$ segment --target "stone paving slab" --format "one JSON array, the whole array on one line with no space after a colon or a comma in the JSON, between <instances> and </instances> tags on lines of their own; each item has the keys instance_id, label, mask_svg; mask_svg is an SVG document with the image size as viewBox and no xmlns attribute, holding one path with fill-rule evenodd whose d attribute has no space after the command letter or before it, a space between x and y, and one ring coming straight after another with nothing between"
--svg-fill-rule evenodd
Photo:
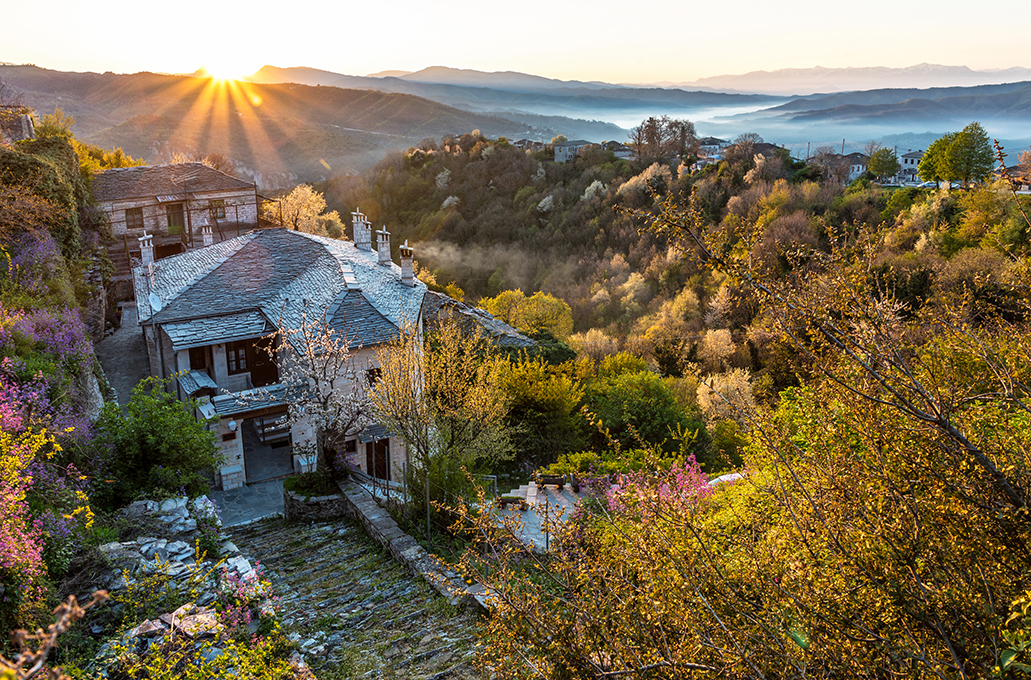
<instances>
[{"instance_id":1,"label":"stone paving slab","mask_svg":"<svg viewBox=\"0 0 1031 680\"><path fill-rule=\"evenodd\" d=\"M117 395L118 401L123 406L128 403L132 390L139 381L149 376L150 366L137 316L136 302L127 301L123 305L122 325L111 335L106 337L97 344L95 349L109 383Z\"/></svg>"},{"instance_id":2,"label":"stone paving slab","mask_svg":"<svg viewBox=\"0 0 1031 680\"><path fill-rule=\"evenodd\" d=\"M259 520L278 515L282 516L284 511L283 490L283 480L279 479L266 482L242 486L228 491L216 490L209 493L209 497L216 502L224 526L228 527L245 525Z\"/></svg>"},{"instance_id":3,"label":"stone paving slab","mask_svg":"<svg viewBox=\"0 0 1031 680\"><path fill-rule=\"evenodd\" d=\"M281 618L285 633L299 644L300 650L318 677L346 678L479 680L486 677L474 660L478 614L471 610L449 608L428 586L390 558L357 523L344 519L318 523L267 521L231 531L232 540L262 566L280 598Z\"/></svg>"}]
</instances>

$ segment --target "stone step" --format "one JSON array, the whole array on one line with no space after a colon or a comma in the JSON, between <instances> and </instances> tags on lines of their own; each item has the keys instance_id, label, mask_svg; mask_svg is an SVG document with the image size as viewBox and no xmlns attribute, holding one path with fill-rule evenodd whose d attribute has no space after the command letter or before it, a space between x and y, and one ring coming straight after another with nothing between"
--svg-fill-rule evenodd
<instances>
[{"instance_id":1,"label":"stone step","mask_svg":"<svg viewBox=\"0 0 1031 680\"><path fill-rule=\"evenodd\" d=\"M302 652L315 673L349 670L357 677L432 677L446 671L448 677L469 680L480 677L472 662L477 616L469 611L455 614L431 588L398 565L356 525L346 520L313 524L287 524L281 520L270 520L230 530L230 539L248 558L261 564L264 573L279 594L284 631L299 643Z\"/></svg>"}]
</instances>

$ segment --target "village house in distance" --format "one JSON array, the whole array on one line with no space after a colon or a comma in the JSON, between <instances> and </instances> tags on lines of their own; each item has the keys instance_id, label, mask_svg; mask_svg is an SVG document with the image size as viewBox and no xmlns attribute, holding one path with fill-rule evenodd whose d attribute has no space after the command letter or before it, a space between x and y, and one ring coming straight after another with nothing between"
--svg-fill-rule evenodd
<instances>
[{"instance_id":1,"label":"village house in distance","mask_svg":"<svg viewBox=\"0 0 1031 680\"><path fill-rule=\"evenodd\" d=\"M115 281L129 282L132 259L142 258L138 240L145 234L150 234L154 260L158 260L203 246L202 230L208 227L215 242L238 236L259 226L261 198L254 185L214 169L200 162L110 169L96 175L92 183L97 204L109 219L116 242L107 248L115 269Z\"/></svg>"},{"instance_id":2,"label":"village house in distance","mask_svg":"<svg viewBox=\"0 0 1031 680\"><path fill-rule=\"evenodd\" d=\"M263 338L276 329L299 328L301 317L326 319L329 326L348 337L358 370L372 377L377 367L375 349L397 336L406 322L422 327L422 305L427 288L413 274L413 250L405 245L400 248L400 267L390 259L390 234L384 229L377 232L375 248L371 223L359 212L353 213L354 241L339 240L281 228L259 229L216 243L211 222L201 225L200 247L163 259L157 260L153 235L139 237L142 264L133 269L133 286L152 375L165 378L177 375L176 388L180 398L197 397L201 417L213 420L224 463L216 472L216 481L224 490L309 469L314 462L294 453L293 446L316 441L311 425L289 422L286 392L276 364L262 348ZM403 440L390 436L382 426L372 425L345 443L345 450L363 472L381 479L398 479L407 457Z\"/></svg>"}]
</instances>

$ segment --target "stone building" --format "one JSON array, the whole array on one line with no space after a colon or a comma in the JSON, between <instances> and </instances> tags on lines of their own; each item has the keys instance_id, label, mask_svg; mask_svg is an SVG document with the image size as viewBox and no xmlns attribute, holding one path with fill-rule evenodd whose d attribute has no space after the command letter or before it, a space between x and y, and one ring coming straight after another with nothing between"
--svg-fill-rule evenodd
<instances>
[{"instance_id":1,"label":"stone building","mask_svg":"<svg viewBox=\"0 0 1031 680\"><path fill-rule=\"evenodd\" d=\"M110 169L95 175L92 183L97 206L108 216L116 241L107 250L116 270L116 278L127 280L134 261L141 258L139 239L146 234L151 236L154 259L159 260L205 245L204 233L208 231L212 243L232 238L259 226L260 199L255 185L231 176L198 162Z\"/></svg>"},{"instance_id":2,"label":"stone building","mask_svg":"<svg viewBox=\"0 0 1031 680\"><path fill-rule=\"evenodd\" d=\"M427 288L413 276L412 249L402 245L400 267L391 261L389 233L381 229L374 249L372 227L361 213L354 213L355 241L338 240L280 228L260 229L219 242L212 238L210 221L202 227L201 247L157 260L153 234L137 238L143 264L133 269L133 288L153 375L165 378L175 376L179 398L194 397L200 401L199 416L212 419L225 462L215 479L225 489L307 469L313 462L293 452L292 446L315 441L309 424L289 421L287 388L280 381L278 366L263 349L264 337L277 328L298 328L302 316L321 318L348 337L359 370L376 370L375 348L395 338L404 322L422 324L421 308ZM407 456L402 440L390 436L382 426L372 426L348 440L344 448L363 471L377 478L398 479Z\"/></svg>"}]
</instances>

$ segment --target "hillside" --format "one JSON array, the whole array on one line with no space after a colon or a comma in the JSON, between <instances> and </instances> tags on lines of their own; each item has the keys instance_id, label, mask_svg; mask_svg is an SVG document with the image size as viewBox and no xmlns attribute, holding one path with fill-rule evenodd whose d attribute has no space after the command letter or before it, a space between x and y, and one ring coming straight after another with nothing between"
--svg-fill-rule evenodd
<instances>
[{"instance_id":1,"label":"hillside","mask_svg":"<svg viewBox=\"0 0 1031 680\"><path fill-rule=\"evenodd\" d=\"M870 93L855 93L851 96L838 96L822 98L813 102L804 101L794 102L788 108L798 111L783 114L792 120L810 122L855 121L884 123L889 121L902 125L925 121L939 124L948 122L954 125L975 119L991 122L1024 124L1031 116L1031 82L1000 86L988 86L977 88L949 88L950 94L936 97L934 92L926 94L918 91L917 96L905 97L906 91L899 91L899 101L893 101L881 91Z\"/></svg>"},{"instance_id":2,"label":"hillside","mask_svg":"<svg viewBox=\"0 0 1031 680\"><path fill-rule=\"evenodd\" d=\"M823 67L778 69L773 71L754 71L743 74L712 76L669 86L712 89L719 91L758 92L778 95L875 89L887 86L899 88L918 88L960 86L972 86L1020 81L1031 77L1031 69L1017 67L996 71L977 71L964 66L950 66L926 63L902 68L876 67L844 68L827 68Z\"/></svg>"},{"instance_id":3,"label":"hillside","mask_svg":"<svg viewBox=\"0 0 1031 680\"><path fill-rule=\"evenodd\" d=\"M498 116L470 112L406 94L292 84L227 84L207 79L144 73L130 75L58 72L31 66L0 66L0 78L23 93L24 103L45 114L58 106L77 120L73 131L85 140L108 148L121 147L127 152L152 162L167 160L175 150L191 154L222 153L238 162L245 174L272 188L368 167L389 148L404 148L426 137L467 132L476 128L493 136L521 137L532 133L549 138L559 130L530 130L526 125Z\"/></svg>"},{"instance_id":4,"label":"hillside","mask_svg":"<svg viewBox=\"0 0 1031 680\"><path fill-rule=\"evenodd\" d=\"M365 87L382 91L410 93L436 101L473 110L488 110L511 109L545 115L600 117L605 112L652 110L680 111L686 115L703 110L749 106L759 107L781 102L783 98L760 95L729 94L713 92L693 92L655 87L638 88L588 83L558 81L513 73L491 74L436 68L401 77L376 78L351 76L307 68L282 68L266 66L250 77L251 82L291 82L349 87Z\"/></svg>"}]
</instances>

